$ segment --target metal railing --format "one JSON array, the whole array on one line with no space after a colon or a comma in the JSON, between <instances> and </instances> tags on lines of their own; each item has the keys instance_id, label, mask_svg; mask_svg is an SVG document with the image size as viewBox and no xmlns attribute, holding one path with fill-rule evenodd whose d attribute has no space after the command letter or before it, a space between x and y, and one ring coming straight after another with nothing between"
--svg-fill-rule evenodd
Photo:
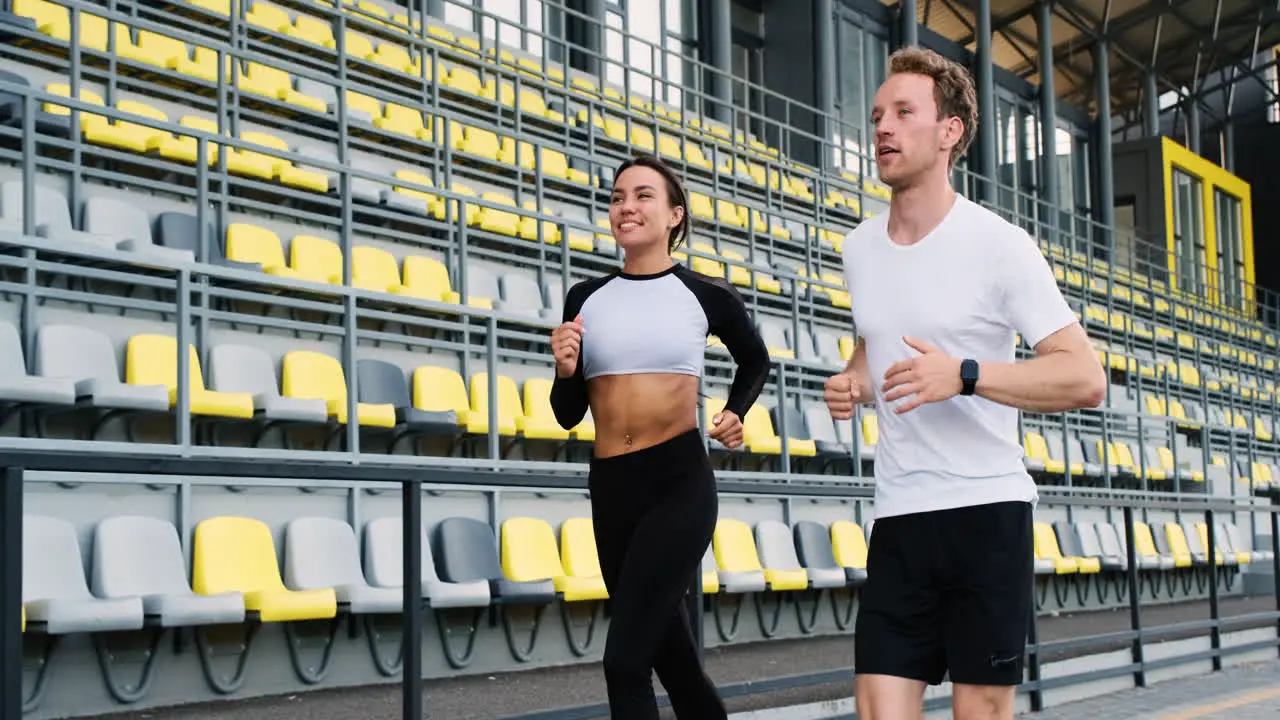
<instances>
[{"instance_id":1,"label":"metal railing","mask_svg":"<svg viewBox=\"0 0 1280 720\"><path fill-rule=\"evenodd\" d=\"M499 486L526 489L586 489L585 474L563 467L552 469L535 464L503 463L501 468L473 464L419 463L413 466L367 461L359 465L298 458L269 462L222 455L216 448L193 453L191 457L168 457L134 451L122 443L104 451L78 452L20 449L6 452L0 480L0 675L0 717L19 717L22 713L22 541L24 477L27 472L82 473L121 477L132 475L208 478L258 478L314 482L327 480L398 485L401 489L401 519L407 528L422 524L422 491L436 485L482 488ZM1097 508L1123 512L1130 629L1044 642L1037 640L1037 615L1033 607L1029 618L1025 681L1020 688L1036 711L1044 707L1044 693L1051 689L1124 676L1132 677L1136 686L1145 686L1148 671L1205 659L1218 671L1228 656L1280 646L1280 582L1275 587L1276 611L1224 617L1216 581L1209 583L1208 618L1153 627L1143 624L1134 513L1141 510L1203 515L1206 524L1209 573L1215 573L1218 542L1215 518L1235 513L1266 514L1269 520L1273 578L1280 578L1280 506L1224 500L1143 496L1121 493L1085 494L1048 490L1042 505ZM744 481L721 476L718 483L720 493L783 498L870 500L871 488L793 485ZM400 630L408 648L422 645L421 533L406 531L403 535L404 608L419 608L419 612L405 612ZM1048 678L1041 677L1042 657L1060 652L1096 649L1128 642L1131 662ZM854 667L754 680L720 688L725 698L835 682L849 677ZM402 718L421 718L425 704L420 653L404 652L402 684ZM1210 635L1210 648L1149 661L1144 652L1146 642L1188 632ZM1221 637L1235 626L1276 622L1276 637L1225 646ZM608 708L594 704L525 714L519 720L567 720L598 715ZM701 618L701 578L691 578L689 603Z\"/></svg>"}]
</instances>

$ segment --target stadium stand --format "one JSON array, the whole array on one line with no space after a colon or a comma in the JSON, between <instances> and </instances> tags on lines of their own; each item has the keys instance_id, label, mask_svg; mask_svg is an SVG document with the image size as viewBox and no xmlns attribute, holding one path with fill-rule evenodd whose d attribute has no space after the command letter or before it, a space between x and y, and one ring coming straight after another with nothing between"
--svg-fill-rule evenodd
<instances>
[{"instance_id":1,"label":"stadium stand","mask_svg":"<svg viewBox=\"0 0 1280 720\"><path fill-rule=\"evenodd\" d=\"M695 237L677 256L697 271L727 278L746 298L776 365L768 389L745 419L744 449L711 448L725 477L842 487L848 497L802 500L728 492L702 570L707 647L850 632L875 512L865 491L875 463L877 416L863 407L852 421L833 422L821 401L822 379L848 359L853 343L839 258L845 232L887 206L888 192L872 175L793 159L794 128L739 129L674 100L640 93L391 1L10 0L0 41L0 387L6 440L69 450L127 441L144 453L196 447L210 456L404 462L495 469L511 459L570 469L589 454L593 423L563 431L550 413L548 335L570 284L618 266L605 211L611 168L632 152L656 152L678 169L690 187ZM403 529L394 486L384 483L43 473L29 477L23 528L23 643L37 669L24 684L25 718L43 718L385 681L400 672L405 649L390 638L403 608ZM1236 308L1171 282L1165 257L1146 264L1005 206L994 207L1036 236L1112 378L1102 409L1022 419L1026 466L1047 493L1035 527L1037 611L1046 614L1129 606L1125 521L1112 505L1056 507L1053 497L1217 497L1238 503L1208 523L1193 513L1139 509L1133 547L1143 605L1243 594L1274 563L1266 504L1280 497L1276 326L1265 324L1262 295ZM507 487L495 472L492 487L428 486L422 529L422 595L438 633L422 654L430 678L598 660L609 617L583 489ZM723 345L709 339L704 422L722 406L731 367Z\"/></svg>"}]
</instances>

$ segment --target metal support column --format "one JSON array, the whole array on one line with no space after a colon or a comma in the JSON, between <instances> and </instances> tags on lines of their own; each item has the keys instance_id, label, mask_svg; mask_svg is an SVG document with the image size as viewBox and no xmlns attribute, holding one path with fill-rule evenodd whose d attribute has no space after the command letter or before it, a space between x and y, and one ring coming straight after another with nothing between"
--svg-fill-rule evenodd
<instances>
[{"instance_id":1,"label":"metal support column","mask_svg":"<svg viewBox=\"0 0 1280 720\"><path fill-rule=\"evenodd\" d=\"M814 0L813 15L816 105L821 114L818 131L821 141L818 154L820 166L825 169L830 167L834 160L829 143L833 143L836 135L844 132L836 115L836 96L837 80L834 27L835 18L833 0Z\"/></svg>"},{"instance_id":2,"label":"metal support column","mask_svg":"<svg viewBox=\"0 0 1280 720\"><path fill-rule=\"evenodd\" d=\"M1197 98L1194 96L1185 103L1187 148L1197 154L1201 154L1201 115L1198 103Z\"/></svg>"},{"instance_id":3,"label":"metal support column","mask_svg":"<svg viewBox=\"0 0 1280 720\"><path fill-rule=\"evenodd\" d=\"M732 57L732 27L731 0L709 0L708 9L708 26L706 30L710 64L714 70L709 89L714 98L708 111L709 115L725 123L732 123L733 78Z\"/></svg>"},{"instance_id":4,"label":"metal support column","mask_svg":"<svg viewBox=\"0 0 1280 720\"><path fill-rule=\"evenodd\" d=\"M604 68L601 59L605 52L604 29L606 25L606 14L604 0L569 0L564 7L587 16L569 15L564 18L564 31L569 51L569 66L603 79Z\"/></svg>"},{"instance_id":5,"label":"metal support column","mask_svg":"<svg viewBox=\"0 0 1280 720\"><path fill-rule=\"evenodd\" d=\"M430 17L443 21L445 17L445 0L424 0L424 12Z\"/></svg>"},{"instance_id":6,"label":"metal support column","mask_svg":"<svg viewBox=\"0 0 1280 720\"><path fill-rule=\"evenodd\" d=\"M0 718L21 718L23 714L22 611L22 564L23 472L22 468L6 467L0 473L0 584L0 648Z\"/></svg>"},{"instance_id":7,"label":"metal support column","mask_svg":"<svg viewBox=\"0 0 1280 720\"><path fill-rule=\"evenodd\" d=\"M1144 136L1149 138L1161 136L1160 119L1159 96L1155 71L1148 70L1144 75L1143 103L1144 107L1143 117L1144 129Z\"/></svg>"},{"instance_id":8,"label":"metal support column","mask_svg":"<svg viewBox=\"0 0 1280 720\"><path fill-rule=\"evenodd\" d=\"M980 155L979 171L984 179L979 184L979 200L996 204L998 175L997 156L997 133L998 118L995 108L995 92L992 63L992 33L991 0L979 0L976 21L977 25L976 84L978 108L978 125L976 139Z\"/></svg>"},{"instance_id":9,"label":"metal support column","mask_svg":"<svg viewBox=\"0 0 1280 720\"><path fill-rule=\"evenodd\" d=\"M1052 0L1039 0L1037 7L1037 27L1039 55L1041 146L1040 198L1044 218L1052 238L1056 240L1059 223L1058 212L1060 202L1057 170L1056 131L1056 110L1054 52L1052 34L1052 19L1053 13Z\"/></svg>"},{"instance_id":10,"label":"metal support column","mask_svg":"<svg viewBox=\"0 0 1280 720\"><path fill-rule=\"evenodd\" d=\"M899 9L900 7L901 47L918 45L917 4L916 0L900 0Z\"/></svg>"},{"instance_id":11,"label":"metal support column","mask_svg":"<svg viewBox=\"0 0 1280 720\"><path fill-rule=\"evenodd\" d=\"M1097 102L1097 111L1095 125L1095 166L1097 170L1096 195L1093 201L1095 217L1101 226L1099 235L1094 241L1108 249L1114 249L1114 187L1112 145L1112 115L1110 101L1109 62L1109 43L1104 37L1096 43L1094 61Z\"/></svg>"},{"instance_id":12,"label":"metal support column","mask_svg":"<svg viewBox=\"0 0 1280 720\"><path fill-rule=\"evenodd\" d=\"M1236 173L1235 153L1234 121L1228 116L1222 131L1222 166L1229 172Z\"/></svg>"}]
</instances>

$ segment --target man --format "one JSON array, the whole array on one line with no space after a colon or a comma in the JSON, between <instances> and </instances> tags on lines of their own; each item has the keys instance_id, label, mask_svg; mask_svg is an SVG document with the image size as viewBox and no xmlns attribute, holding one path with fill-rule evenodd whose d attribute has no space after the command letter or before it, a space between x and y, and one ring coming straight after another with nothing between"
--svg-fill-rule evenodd
<instances>
[{"instance_id":1,"label":"man","mask_svg":"<svg viewBox=\"0 0 1280 720\"><path fill-rule=\"evenodd\" d=\"M889 211L860 224L844 242L845 273L859 339L846 369L825 382L825 399L835 419L852 418L854 404L876 404L880 432L875 464L875 519L855 637L856 701L862 720L898 720L921 717L924 687L951 678L956 719L1013 718L1014 690L1021 681L1033 582L1032 512L1038 493L1025 468L1017 425L1019 409L1046 414L1099 405L1105 395L1106 378L1088 338L1059 291L1045 257L1027 233L956 193L948 183L951 171L974 137L978 119L973 81L965 69L928 50L909 48L894 52L872 112L876 158L882 181L893 191ZM1036 351L1033 359L1015 363L1015 331Z\"/></svg>"}]
</instances>

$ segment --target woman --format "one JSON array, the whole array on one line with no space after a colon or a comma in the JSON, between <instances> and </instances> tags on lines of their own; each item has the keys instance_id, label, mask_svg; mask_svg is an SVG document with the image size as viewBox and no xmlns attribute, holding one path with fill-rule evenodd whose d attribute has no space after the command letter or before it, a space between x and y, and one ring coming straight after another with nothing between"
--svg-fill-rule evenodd
<instances>
[{"instance_id":1,"label":"woman","mask_svg":"<svg viewBox=\"0 0 1280 720\"><path fill-rule=\"evenodd\" d=\"M550 397L558 423L568 430L581 422L590 407L597 432L588 480L600 565L613 607L603 663L613 720L658 719L651 673L656 672L678 717L711 720L727 717L725 708L701 666L684 600L713 534L719 508L715 480L697 424L699 386L709 333L724 342L738 366L723 412L714 417L708 435L731 449L742 444L742 418L757 398L770 371L768 353L738 293L725 280L701 275L675 263L670 254L689 231L688 197L674 173L656 156L640 156L623 164L616 173L609 209L611 232L625 254L622 270L572 286L565 299L563 324L553 331L551 341L557 369Z\"/></svg>"}]
</instances>

